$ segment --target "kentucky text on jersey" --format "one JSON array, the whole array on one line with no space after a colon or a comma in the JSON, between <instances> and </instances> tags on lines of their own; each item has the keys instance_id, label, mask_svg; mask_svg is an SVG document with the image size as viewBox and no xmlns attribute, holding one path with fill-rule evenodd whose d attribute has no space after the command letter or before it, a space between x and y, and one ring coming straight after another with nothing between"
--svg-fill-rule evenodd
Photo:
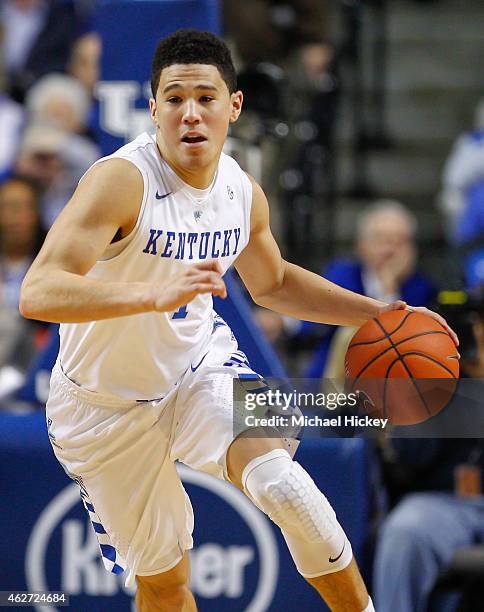
<instances>
[{"instance_id":1,"label":"kentucky text on jersey","mask_svg":"<svg viewBox=\"0 0 484 612\"><path fill-rule=\"evenodd\" d=\"M232 228L219 231L191 232L176 232L152 228L143 252L152 255L168 258L198 260L232 256L237 254L241 232L241 228Z\"/></svg>"}]
</instances>

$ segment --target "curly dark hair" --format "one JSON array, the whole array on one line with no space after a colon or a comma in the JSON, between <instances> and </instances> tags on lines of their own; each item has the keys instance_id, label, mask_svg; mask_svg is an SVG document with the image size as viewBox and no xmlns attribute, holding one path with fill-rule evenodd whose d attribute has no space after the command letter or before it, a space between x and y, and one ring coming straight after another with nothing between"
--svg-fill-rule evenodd
<instances>
[{"instance_id":1,"label":"curly dark hair","mask_svg":"<svg viewBox=\"0 0 484 612\"><path fill-rule=\"evenodd\" d=\"M151 89L154 98L159 85L161 72L165 67L175 64L206 64L216 66L227 86L230 94L237 90L236 73L229 49L223 41L211 32L188 29L181 29L164 38L160 39L153 57L151 72Z\"/></svg>"}]
</instances>

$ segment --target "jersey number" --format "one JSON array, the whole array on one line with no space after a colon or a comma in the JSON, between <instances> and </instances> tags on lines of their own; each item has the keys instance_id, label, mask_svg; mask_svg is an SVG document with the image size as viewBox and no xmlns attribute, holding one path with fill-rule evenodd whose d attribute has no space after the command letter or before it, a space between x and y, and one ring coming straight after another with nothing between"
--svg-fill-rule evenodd
<instances>
[{"instance_id":1,"label":"jersey number","mask_svg":"<svg viewBox=\"0 0 484 612\"><path fill-rule=\"evenodd\" d=\"M186 318L187 314L187 305L183 305L173 314L172 319L181 319Z\"/></svg>"}]
</instances>

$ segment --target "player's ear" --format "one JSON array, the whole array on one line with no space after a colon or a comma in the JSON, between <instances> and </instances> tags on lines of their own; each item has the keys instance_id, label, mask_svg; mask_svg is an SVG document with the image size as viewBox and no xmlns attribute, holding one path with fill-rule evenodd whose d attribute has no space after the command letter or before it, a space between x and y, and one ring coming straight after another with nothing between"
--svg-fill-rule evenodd
<instances>
[{"instance_id":1,"label":"player's ear","mask_svg":"<svg viewBox=\"0 0 484 612\"><path fill-rule=\"evenodd\" d=\"M153 122L156 127L159 128L157 113L157 107L156 102L154 98L150 98L149 103L150 115Z\"/></svg>"},{"instance_id":2,"label":"player's ear","mask_svg":"<svg viewBox=\"0 0 484 612\"><path fill-rule=\"evenodd\" d=\"M240 90L231 94L231 104L230 123L234 123L238 118L240 114L242 109L243 99L243 95Z\"/></svg>"}]
</instances>

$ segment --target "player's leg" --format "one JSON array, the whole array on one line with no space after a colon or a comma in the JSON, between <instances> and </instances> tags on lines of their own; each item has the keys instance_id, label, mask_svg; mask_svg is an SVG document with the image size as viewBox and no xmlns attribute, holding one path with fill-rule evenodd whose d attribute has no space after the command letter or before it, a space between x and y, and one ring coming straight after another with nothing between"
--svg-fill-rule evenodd
<instances>
[{"instance_id":1,"label":"player's leg","mask_svg":"<svg viewBox=\"0 0 484 612\"><path fill-rule=\"evenodd\" d=\"M280 527L298 569L306 579L320 594L332 610L340 612L370 612L373 608L367 591L351 552L351 547L329 503L303 468L293 461L285 449L282 439L240 436L230 444L227 454L227 471L232 482L246 493L252 501Z\"/></svg>"},{"instance_id":2,"label":"player's leg","mask_svg":"<svg viewBox=\"0 0 484 612\"><path fill-rule=\"evenodd\" d=\"M352 558L350 564L342 570L329 574L313 578L305 578L318 592L325 601L331 610L350 612L363 609L366 612L374 612L373 606L354 558Z\"/></svg>"},{"instance_id":3,"label":"player's leg","mask_svg":"<svg viewBox=\"0 0 484 612\"><path fill-rule=\"evenodd\" d=\"M197 610L194 598L189 588L190 572L190 567L188 553L185 553L181 561L173 568L166 572L150 576L136 576L137 587L136 600L137 612L194 612Z\"/></svg>"},{"instance_id":4,"label":"player's leg","mask_svg":"<svg viewBox=\"0 0 484 612\"><path fill-rule=\"evenodd\" d=\"M185 552L192 547L193 511L174 464L169 458L169 447L172 429L174 402L169 398L156 404L150 403L129 402L121 406L107 404L96 394L96 403L91 403L91 393L76 386L56 369L51 385L51 394L47 407L49 431L56 455L70 475L80 486L82 499L97 536L105 568L117 575L126 569L126 586L131 587L137 582L142 585L140 602L145 610L195 610L193 596L186 594L189 572L188 560L183 560ZM182 596L186 600L185 607L173 607Z\"/></svg>"},{"instance_id":5,"label":"player's leg","mask_svg":"<svg viewBox=\"0 0 484 612\"><path fill-rule=\"evenodd\" d=\"M193 468L237 483L260 508L262 504L254 500L271 480L266 468L271 472L274 461L267 461L267 454L277 454L276 476L289 477L289 482L303 478L304 490L303 509L307 515L294 527L294 503L289 517L285 516L280 503L279 511L263 508L266 513L280 526L298 569L330 604L334 610L348 612L371 612L373 608L361 578L352 559L351 547L328 502L303 469L292 460L280 438L264 434L261 439L242 435L234 440L234 424L238 423L234 403L234 380L248 380L242 376L254 374L244 356L239 350L229 328L223 323L216 322L209 345L193 363L205 355L202 367L189 369L179 386L175 418L176 428L171 449L171 460L177 459ZM316 513L316 526L306 511ZM323 530L323 536L312 532L312 528ZM259 464L255 468L251 465L254 460ZM339 573L337 579L328 575ZM245 471L250 465L250 475Z\"/></svg>"}]
</instances>

